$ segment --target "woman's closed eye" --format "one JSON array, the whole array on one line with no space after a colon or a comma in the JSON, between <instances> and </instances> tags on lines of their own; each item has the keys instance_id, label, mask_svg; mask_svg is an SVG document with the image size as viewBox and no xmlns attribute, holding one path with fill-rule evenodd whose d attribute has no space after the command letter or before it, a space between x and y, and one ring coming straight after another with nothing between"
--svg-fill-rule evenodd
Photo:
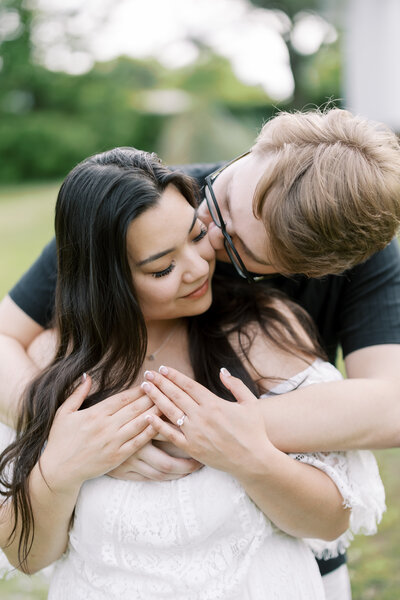
<instances>
[{"instance_id":1,"label":"woman's closed eye","mask_svg":"<svg viewBox=\"0 0 400 600\"><path fill-rule=\"evenodd\" d=\"M151 273L151 275L155 278L159 278L167 275L170 274L175 267L175 261L172 261L170 265L166 268L162 270L155 272ZM201 222L200 229L200 233L193 238L192 241L194 243L199 243L207 234L207 227L203 224Z\"/></svg>"},{"instance_id":2,"label":"woman's closed eye","mask_svg":"<svg viewBox=\"0 0 400 600\"><path fill-rule=\"evenodd\" d=\"M207 234L207 228L203 225L202 224L200 232L193 240L194 243L197 243L201 241Z\"/></svg>"},{"instance_id":3,"label":"woman's closed eye","mask_svg":"<svg viewBox=\"0 0 400 600\"><path fill-rule=\"evenodd\" d=\"M151 273L152 276L156 278L162 277L167 275L172 272L172 271L175 267L175 261L172 261L170 265L166 268L160 271Z\"/></svg>"}]
</instances>

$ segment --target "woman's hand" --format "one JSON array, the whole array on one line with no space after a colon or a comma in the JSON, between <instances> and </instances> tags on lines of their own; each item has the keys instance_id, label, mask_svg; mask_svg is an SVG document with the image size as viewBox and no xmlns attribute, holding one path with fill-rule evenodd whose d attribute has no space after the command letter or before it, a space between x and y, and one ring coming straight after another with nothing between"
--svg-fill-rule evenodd
<instances>
[{"instance_id":1,"label":"woman's hand","mask_svg":"<svg viewBox=\"0 0 400 600\"><path fill-rule=\"evenodd\" d=\"M124 462L106 474L118 479L138 481L152 480L153 481L162 481L179 479L201 468L203 465L196 460L189 458L178 457L168 453L173 452L173 448L165 449L165 444L158 446L158 443L154 444L154 440L149 442Z\"/></svg>"},{"instance_id":2,"label":"woman's hand","mask_svg":"<svg viewBox=\"0 0 400 600\"><path fill-rule=\"evenodd\" d=\"M261 403L240 380L221 371L221 380L237 399L237 403L225 401L210 392L202 386L173 369L160 367L161 374L152 371L145 374L146 381L141 387L172 423L178 423L178 430L155 415L146 416L154 427L173 443L209 466L228 472L239 481L251 499L274 524L288 534L301 537L315 537L330 540L335 539L348 528L349 512L343 506L343 498L333 481L323 471L295 460L273 447L266 434Z\"/></svg>"},{"instance_id":3,"label":"woman's hand","mask_svg":"<svg viewBox=\"0 0 400 600\"><path fill-rule=\"evenodd\" d=\"M278 453L267 437L259 401L239 379L233 377L224 369L221 373L221 380L237 399L237 403L225 401L191 379L172 368L160 367L160 373L148 370L145 375L146 381L142 384L142 388L150 399L171 422L178 425L183 417L183 423L177 428L153 414L145 417L153 425L154 429L175 445L188 453L194 458L212 467L229 472L236 476L261 468L261 458L265 461L266 453Z\"/></svg>"},{"instance_id":4,"label":"woman's hand","mask_svg":"<svg viewBox=\"0 0 400 600\"><path fill-rule=\"evenodd\" d=\"M86 380L80 385L58 410L52 425L47 443L40 460L40 467L49 486L58 491L68 491L72 488L79 488L84 481L106 473L120 464L150 441L156 434L155 430L145 417L158 414L158 409L139 387L126 390L111 397L87 409L79 410L91 387L91 380L88 375Z\"/></svg>"}]
</instances>

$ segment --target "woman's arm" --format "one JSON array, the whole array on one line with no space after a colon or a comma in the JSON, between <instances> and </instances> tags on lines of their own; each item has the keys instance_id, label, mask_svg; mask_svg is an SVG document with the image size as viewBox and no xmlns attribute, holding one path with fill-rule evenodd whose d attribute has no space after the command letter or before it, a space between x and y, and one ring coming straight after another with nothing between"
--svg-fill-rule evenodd
<instances>
[{"instance_id":1,"label":"woman's arm","mask_svg":"<svg viewBox=\"0 0 400 600\"><path fill-rule=\"evenodd\" d=\"M144 386L146 393L172 423L176 423L182 414L186 415L183 425L177 430L156 416L148 416L149 420L163 436L198 460L214 468L228 472L240 481L248 494L264 513L280 528L290 534L303 537L316 537L329 540L334 539L347 529L349 520L349 511L343 507L343 500L333 481L323 473L312 467L298 462L276 449L269 440L265 428L260 402L249 392L246 398L237 403L223 401L202 386L173 369L169 368L161 374L152 371L146 373L146 382ZM222 375L222 381L230 390L230 376Z\"/></svg>"},{"instance_id":2,"label":"woman's arm","mask_svg":"<svg viewBox=\"0 0 400 600\"><path fill-rule=\"evenodd\" d=\"M244 466L236 472L236 468L232 473L242 485L249 496L277 527L289 534L298 537L309 537L327 540L334 540L347 530L349 526L349 510L344 508L341 494L333 481L324 473L318 469L306 464L299 462L277 450L268 454L260 449L262 453L257 460L254 456L252 462Z\"/></svg>"},{"instance_id":3,"label":"woman's arm","mask_svg":"<svg viewBox=\"0 0 400 600\"><path fill-rule=\"evenodd\" d=\"M68 531L79 491L80 485L70 485L58 487L56 480L46 483L38 463L31 472L29 483L29 488L34 520L34 535L33 544L28 557L26 569L21 566L18 555L18 548L21 531L21 526L17 527L16 533L9 545L8 540L15 520L15 516L10 502L5 503L0 510L0 543L9 561L13 566L30 574L34 573L58 559L66 549L68 541Z\"/></svg>"},{"instance_id":4,"label":"woman's arm","mask_svg":"<svg viewBox=\"0 0 400 600\"><path fill-rule=\"evenodd\" d=\"M84 481L102 475L120 464L155 436L155 431L144 418L148 415L157 414L157 410L139 388L119 393L87 409L78 410L90 390L91 382L88 376L85 380L57 411L46 446L38 463L32 471L29 482L34 524L34 537L32 547L27 558L27 571L32 573L43 568L61 556L67 546L69 526L79 491ZM14 524L14 513L9 503L2 506L0 537L3 546ZM10 545L4 547L4 551L10 561L15 567L20 568L18 549L21 531L21 522L19 522L16 536Z\"/></svg>"}]
</instances>

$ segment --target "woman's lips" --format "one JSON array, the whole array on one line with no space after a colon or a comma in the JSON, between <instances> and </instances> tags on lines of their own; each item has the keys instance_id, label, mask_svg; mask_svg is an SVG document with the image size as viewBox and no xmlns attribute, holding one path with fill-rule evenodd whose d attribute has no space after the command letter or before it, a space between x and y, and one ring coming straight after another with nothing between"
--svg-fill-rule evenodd
<instances>
[{"instance_id":1,"label":"woman's lips","mask_svg":"<svg viewBox=\"0 0 400 600\"><path fill-rule=\"evenodd\" d=\"M209 285L209 280L207 279L200 287L196 289L188 295L184 296L184 298L197 298L201 297L207 293Z\"/></svg>"}]
</instances>

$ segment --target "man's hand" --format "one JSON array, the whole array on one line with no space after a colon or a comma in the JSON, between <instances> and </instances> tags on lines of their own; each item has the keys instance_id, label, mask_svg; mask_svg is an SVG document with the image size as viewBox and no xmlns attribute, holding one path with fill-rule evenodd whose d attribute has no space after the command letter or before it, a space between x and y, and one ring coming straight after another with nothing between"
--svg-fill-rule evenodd
<instances>
[{"instance_id":1,"label":"man's hand","mask_svg":"<svg viewBox=\"0 0 400 600\"><path fill-rule=\"evenodd\" d=\"M163 450L157 447L153 442L149 442L115 469L107 473L110 476L120 479L138 481L152 480L155 481L162 481L178 479L187 475L197 470L203 466L201 463L191 458L179 458L172 456Z\"/></svg>"}]
</instances>

